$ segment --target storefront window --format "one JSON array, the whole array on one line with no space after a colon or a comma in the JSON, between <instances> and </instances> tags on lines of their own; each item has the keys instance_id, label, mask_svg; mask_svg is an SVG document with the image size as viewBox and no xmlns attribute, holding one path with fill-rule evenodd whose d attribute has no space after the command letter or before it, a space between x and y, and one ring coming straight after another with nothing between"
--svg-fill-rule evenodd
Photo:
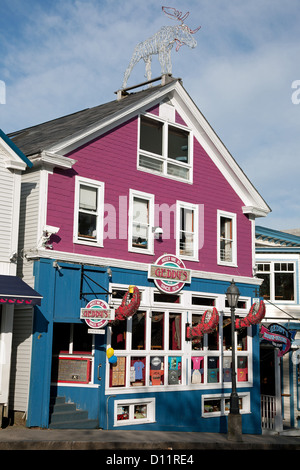
<instances>
[{"instance_id":1,"label":"storefront window","mask_svg":"<svg viewBox=\"0 0 300 470\"><path fill-rule=\"evenodd\" d=\"M171 385L176 385L181 384L181 370L182 358L179 356L169 356L168 359L168 384Z\"/></svg>"},{"instance_id":2,"label":"storefront window","mask_svg":"<svg viewBox=\"0 0 300 470\"><path fill-rule=\"evenodd\" d=\"M212 351L218 351L219 349L219 329L218 329L207 335L208 345L208 349Z\"/></svg>"},{"instance_id":3,"label":"storefront window","mask_svg":"<svg viewBox=\"0 0 300 470\"><path fill-rule=\"evenodd\" d=\"M248 343L247 338L248 338L247 333L247 329L245 328L246 329L238 330L237 335L237 350L240 351L240 350L247 351L248 347Z\"/></svg>"},{"instance_id":4,"label":"storefront window","mask_svg":"<svg viewBox=\"0 0 300 470\"><path fill-rule=\"evenodd\" d=\"M119 405L117 411L117 421L120 421L129 420L129 405L127 405L123 406Z\"/></svg>"},{"instance_id":5,"label":"storefront window","mask_svg":"<svg viewBox=\"0 0 300 470\"><path fill-rule=\"evenodd\" d=\"M205 400L204 407L204 413L208 413L221 412L221 400L220 398L218 399L209 399Z\"/></svg>"},{"instance_id":6,"label":"storefront window","mask_svg":"<svg viewBox=\"0 0 300 470\"><path fill-rule=\"evenodd\" d=\"M144 350L145 348L146 331L145 312L137 312L132 318L132 349Z\"/></svg>"},{"instance_id":7,"label":"storefront window","mask_svg":"<svg viewBox=\"0 0 300 470\"><path fill-rule=\"evenodd\" d=\"M117 361L114 365L108 362L109 374L109 387L145 391L153 387L170 389L177 386L192 387L219 388L223 386L230 388L232 379L231 373L232 359L231 324L231 316L220 313L219 326L213 331L186 341L187 326L197 327L203 320L203 314L206 309L218 303L215 297L202 295L190 295L189 300L192 307L194 299L200 300L200 309L195 310L185 311L181 310L180 303L175 307L178 295L174 295L174 304L169 293L166 297L158 292L155 299L153 290L148 292L145 288L143 308L147 298L155 307L142 309L131 317L124 321L117 322L108 328L108 346L113 347ZM248 382L252 380L251 355L251 328L235 329L235 347L237 383ZM243 309L248 300L244 299L239 308ZM186 293L180 295L181 300L186 302ZM162 300L158 308L158 297ZM210 305L201 305L205 301Z\"/></svg>"},{"instance_id":8,"label":"storefront window","mask_svg":"<svg viewBox=\"0 0 300 470\"><path fill-rule=\"evenodd\" d=\"M204 381L204 357L202 356L192 356L191 359L191 382L192 384L196 384L203 383Z\"/></svg>"},{"instance_id":9,"label":"storefront window","mask_svg":"<svg viewBox=\"0 0 300 470\"><path fill-rule=\"evenodd\" d=\"M237 359L237 381L239 382L243 382L248 381L248 360L247 356L238 356Z\"/></svg>"},{"instance_id":10,"label":"storefront window","mask_svg":"<svg viewBox=\"0 0 300 470\"><path fill-rule=\"evenodd\" d=\"M147 423L155 421L155 399L151 397L148 398L123 400L115 400L114 405L114 426L121 426L133 424L140 424Z\"/></svg>"},{"instance_id":11,"label":"storefront window","mask_svg":"<svg viewBox=\"0 0 300 470\"><path fill-rule=\"evenodd\" d=\"M112 326L111 335L111 346L113 349L122 350L126 349L126 321L121 321L119 322L115 322L117 323Z\"/></svg>"},{"instance_id":12,"label":"storefront window","mask_svg":"<svg viewBox=\"0 0 300 470\"><path fill-rule=\"evenodd\" d=\"M164 313L160 312L153 312L151 318L151 349L154 350L163 350L164 348Z\"/></svg>"},{"instance_id":13,"label":"storefront window","mask_svg":"<svg viewBox=\"0 0 300 470\"><path fill-rule=\"evenodd\" d=\"M226 415L230 412L230 396L212 396L208 397L202 396L202 416L205 417L215 416ZM248 391L244 393L239 395L239 408L241 413L249 412L250 408L250 395Z\"/></svg>"},{"instance_id":14,"label":"storefront window","mask_svg":"<svg viewBox=\"0 0 300 470\"><path fill-rule=\"evenodd\" d=\"M180 350L181 348L181 313L170 313L169 316L169 349L172 350Z\"/></svg>"},{"instance_id":15,"label":"storefront window","mask_svg":"<svg viewBox=\"0 0 300 470\"><path fill-rule=\"evenodd\" d=\"M150 376L149 383L151 386L164 385L164 357L162 356L154 356L150 358Z\"/></svg>"},{"instance_id":16,"label":"storefront window","mask_svg":"<svg viewBox=\"0 0 300 470\"><path fill-rule=\"evenodd\" d=\"M145 365L146 361L145 357L131 357L130 364L130 385L133 386L144 386L145 384Z\"/></svg>"},{"instance_id":17,"label":"storefront window","mask_svg":"<svg viewBox=\"0 0 300 470\"><path fill-rule=\"evenodd\" d=\"M202 350L203 348L203 336L192 340L192 350ZM197 327L197 326L201 321L202 315L193 314L192 317L192 328Z\"/></svg>"}]
</instances>

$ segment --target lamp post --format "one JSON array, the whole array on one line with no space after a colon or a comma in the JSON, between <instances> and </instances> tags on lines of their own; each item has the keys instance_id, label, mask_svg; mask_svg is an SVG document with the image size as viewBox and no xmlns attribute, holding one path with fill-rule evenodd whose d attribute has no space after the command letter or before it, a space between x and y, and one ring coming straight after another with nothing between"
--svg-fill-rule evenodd
<instances>
[{"instance_id":1,"label":"lamp post","mask_svg":"<svg viewBox=\"0 0 300 470\"><path fill-rule=\"evenodd\" d=\"M242 430L241 416L239 409L239 398L236 389L236 372L235 349L235 310L237 306L240 293L238 288L235 284L233 279L226 292L227 299L231 312L231 332L232 354L232 391L230 397L230 411L228 417L228 438L234 440L241 440Z\"/></svg>"}]
</instances>

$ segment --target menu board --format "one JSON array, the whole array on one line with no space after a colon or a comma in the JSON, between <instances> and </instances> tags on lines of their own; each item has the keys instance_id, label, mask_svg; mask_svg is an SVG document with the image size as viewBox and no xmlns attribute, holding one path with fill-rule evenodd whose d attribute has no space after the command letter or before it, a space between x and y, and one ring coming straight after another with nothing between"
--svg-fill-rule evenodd
<instances>
[{"instance_id":1,"label":"menu board","mask_svg":"<svg viewBox=\"0 0 300 470\"><path fill-rule=\"evenodd\" d=\"M124 357L118 357L117 362L117 363L112 365L111 369L112 379L112 386L125 386L125 362L126 358Z\"/></svg>"},{"instance_id":2,"label":"menu board","mask_svg":"<svg viewBox=\"0 0 300 470\"><path fill-rule=\"evenodd\" d=\"M78 358L60 357L58 361L58 382L77 383L88 383L90 379L90 374L91 360L87 358Z\"/></svg>"}]
</instances>

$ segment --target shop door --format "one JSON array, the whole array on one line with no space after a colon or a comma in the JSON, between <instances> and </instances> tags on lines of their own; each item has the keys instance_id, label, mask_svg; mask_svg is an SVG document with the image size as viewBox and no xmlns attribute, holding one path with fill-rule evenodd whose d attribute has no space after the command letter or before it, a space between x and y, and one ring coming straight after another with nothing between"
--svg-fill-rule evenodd
<instances>
[{"instance_id":1,"label":"shop door","mask_svg":"<svg viewBox=\"0 0 300 470\"><path fill-rule=\"evenodd\" d=\"M271 396L275 397L275 375L274 352L274 348L272 347L267 348L261 347L260 354L260 377L261 391L261 395Z\"/></svg>"},{"instance_id":2,"label":"shop door","mask_svg":"<svg viewBox=\"0 0 300 470\"><path fill-rule=\"evenodd\" d=\"M280 360L278 357L278 352L273 346L261 346L260 351L260 378L261 400L262 429L280 432L282 429L281 391L280 380Z\"/></svg>"}]
</instances>

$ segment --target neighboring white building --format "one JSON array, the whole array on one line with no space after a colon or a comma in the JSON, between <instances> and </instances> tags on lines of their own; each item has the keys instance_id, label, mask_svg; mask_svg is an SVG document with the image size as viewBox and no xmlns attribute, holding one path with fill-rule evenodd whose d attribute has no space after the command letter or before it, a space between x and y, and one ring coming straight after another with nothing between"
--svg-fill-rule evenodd
<instances>
[{"instance_id":1,"label":"neighboring white building","mask_svg":"<svg viewBox=\"0 0 300 470\"><path fill-rule=\"evenodd\" d=\"M256 259L257 277L264 279L260 293L264 299L266 307L266 315L262 325L279 335L287 336L287 345L279 355L280 347L275 347L275 342L263 340L263 333L261 344L260 354L261 366L261 394L268 397L269 407L273 396L276 402L276 430L280 430L285 427L299 427L300 409L300 371L299 366L300 356L300 241L299 230L292 230L288 232L283 232L259 226L256 226Z\"/></svg>"},{"instance_id":2,"label":"neighboring white building","mask_svg":"<svg viewBox=\"0 0 300 470\"><path fill-rule=\"evenodd\" d=\"M11 400L10 389L14 395L16 388L16 384L19 380L16 370L16 360L24 355L22 350L24 341L13 329L22 330L21 323L17 320L28 311L28 306L32 311L32 305L40 302L41 296L16 276L18 253L18 242L20 206L21 172L33 165L27 158L7 136L0 128L0 258L0 428L2 424L2 418L8 416L8 405ZM13 371L13 379L11 375Z\"/></svg>"}]
</instances>

